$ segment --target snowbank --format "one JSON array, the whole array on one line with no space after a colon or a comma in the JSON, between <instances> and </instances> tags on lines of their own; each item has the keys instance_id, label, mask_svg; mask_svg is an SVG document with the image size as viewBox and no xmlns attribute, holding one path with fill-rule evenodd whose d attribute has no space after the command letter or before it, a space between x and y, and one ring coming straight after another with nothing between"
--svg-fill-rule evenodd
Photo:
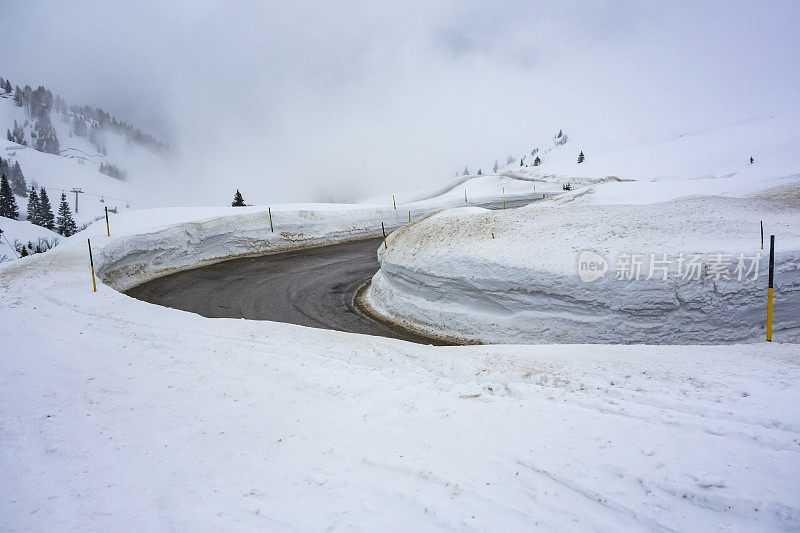
<instances>
[{"instance_id":1,"label":"snowbank","mask_svg":"<svg viewBox=\"0 0 800 533\"><path fill-rule=\"evenodd\" d=\"M777 234L774 329L778 340L800 342L800 179L794 176L791 184L746 197L699 196L646 205L626 205L624 195L616 196L622 204L602 205L596 202L606 188L625 191L624 182L595 185L561 198L546 200L518 210L489 212L456 209L427 217L390 235L388 252L379 251L380 268L365 298L373 311L399 323L424 332L473 342L712 343L751 342L763 340L768 257L758 257L758 276L746 275L760 253L760 221L764 222L765 232ZM608 270L602 278L587 283L581 280L578 269L579 257L586 249L594 252L607 262ZM702 254L699 278L678 274L681 253L687 260L694 254ZM667 253L667 272L656 270L649 280L650 257L663 260ZM635 255L641 263L639 279L623 267ZM743 261L742 281L735 271L740 255ZM725 262L726 270L714 266Z\"/></svg>"},{"instance_id":2,"label":"snowbank","mask_svg":"<svg viewBox=\"0 0 800 533\"><path fill-rule=\"evenodd\" d=\"M389 231L407 221L407 212L376 206L354 206L322 204L276 206L272 213L274 231L270 231L269 212L262 207L217 209L216 213L241 213L235 216L216 216L181 223L144 233L138 233L117 239L101 248L98 272L105 283L119 290L124 290L148 280L184 269L249 255L258 255L382 235L381 222Z\"/></svg>"},{"instance_id":3,"label":"snowbank","mask_svg":"<svg viewBox=\"0 0 800 533\"><path fill-rule=\"evenodd\" d=\"M299 206L273 209L276 235L267 234L263 209L158 210L115 216L109 239L101 222L46 253L0 265L0 447L0 530L310 530L333 529L398 530L529 530L533 524L547 530L603 529L612 530L693 529L786 530L800 527L800 461L794 460L799 436L800 346L759 344L740 346L490 346L443 348L278 323L207 318L134 300L102 283L92 293L85 237L91 236L99 268L116 286L194 261L216 260L220 253L250 253L254 247L297 245L369 232L386 213L382 208Z\"/></svg>"}]
</instances>

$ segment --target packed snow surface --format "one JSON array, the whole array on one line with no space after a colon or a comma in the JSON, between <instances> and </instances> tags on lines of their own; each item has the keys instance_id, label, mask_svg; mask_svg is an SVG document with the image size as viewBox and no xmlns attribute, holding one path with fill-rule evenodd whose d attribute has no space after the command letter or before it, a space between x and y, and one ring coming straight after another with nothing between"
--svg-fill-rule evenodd
<instances>
[{"instance_id":1,"label":"packed snow surface","mask_svg":"<svg viewBox=\"0 0 800 533\"><path fill-rule=\"evenodd\" d=\"M729 346L628 346L572 345L436 347L278 323L207 318L134 300L103 283L92 293L85 238L91 237L99 276L118 288L192 263L376 234L381 220L400 225L388 208L310 205L273 207L274 234L269 230L266 209L151 210L112 217L112 238L105 237L105 224L97 223L48 252L0 265L0 531L100 530L468 530L685 530L689 529L788 530L800 528L800 406L800 346L765 343Z\"/></svg>"}]
</instances>

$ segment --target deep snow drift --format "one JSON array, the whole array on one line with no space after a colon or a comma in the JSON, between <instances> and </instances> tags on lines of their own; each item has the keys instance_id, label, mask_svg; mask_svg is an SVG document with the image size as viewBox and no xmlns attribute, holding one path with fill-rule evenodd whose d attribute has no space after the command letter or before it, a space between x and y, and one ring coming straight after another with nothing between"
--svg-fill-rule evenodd
<instances>
[{"instance_id":1,"label":"deep snow drift","mask_svg":"<svg viewBox=\"0 0 800 533\"><path fill-rule=\"evenodd\" d=\"M800 340L800 190L797 184L742 198L696 197L649 205L586 205L577 194L574 202L546 200L518 210L489 212L473 208L444 211L396 231L388 238L389 251L378 250L381 269L373 279L366 298L376 311L429 334L447 335L471 341L496 342L724 343L763 340L768 257L760 257L760 220L768 233L777 233L775 308L776 339L795 342ZM579 276L578 263L584 249L595 252L608 261L608 270L601 279L585 283ZM651 257L663 270L651 268ZM640 275L631 268L635 259Z\"/></svg>"},{"instance_id":2,"label":"deep snow drift","mask_svg":"<svg viewBox=\"0 0 800 533\"><path fill-rule=\"evenodd\" d=\"M206 318L133 300L103 284L92 293L85 237L92 236L97 267L123 288L126 275L141 279L182 262L214 260L220 252L246 251L255 238L275 247L294 238L294 245L369 231L386 212L355 207L275 207L275 238L267 231L263 208L204 210L159 210L115 216L110 240L99 223L47 253L0 265L0 480L0 530L106 530L207 529L526 530L536 525L548 530L602 529L625 530L731 528L741 530L793 529L800 525L798 394L800 387L800 347L794 345L694 346L493 346L442 348L276 323Z\"/></svg>"}]
</instances>

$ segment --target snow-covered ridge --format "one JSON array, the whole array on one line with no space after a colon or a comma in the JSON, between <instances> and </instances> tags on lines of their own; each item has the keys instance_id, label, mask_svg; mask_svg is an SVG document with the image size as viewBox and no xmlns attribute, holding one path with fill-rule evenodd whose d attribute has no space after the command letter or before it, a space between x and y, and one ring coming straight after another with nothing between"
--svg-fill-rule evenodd
<instances>
[{"instance_id":1,"label":"snow-covered ridge","mask_svg":"<svg viewBox=\"0 0 800 533\"><path fill-rule=\"evenodd\" d=\"M626 187L625 183L602 184L513 211L489 212L463 209L442 212L396 231L390 236L388 252L379 251L380 268L365 298L374 311L401 324L423 332L475 342L716 343L762 341L765 313L767 258L759 256L757 280L705 277L717 253L730 262L727 273L733 275L740 254L748 270L761 253L759 227L763 219L766 234L777 233L775 308L774 331L781 340L800 342L800 213L798 177L793 183L745 197L700 196L647 205L596 205L589 198L604 187ZM648 264L644 261L641 279L617 279L618 259L629 254L672 258L667 279L646 279ZM580 280L577 266L580 253L590 248L608 261L608 271L601 279L587 283ZM677 276L679 254L703 254L701 281Z\"/></svg>"}]
</instances>

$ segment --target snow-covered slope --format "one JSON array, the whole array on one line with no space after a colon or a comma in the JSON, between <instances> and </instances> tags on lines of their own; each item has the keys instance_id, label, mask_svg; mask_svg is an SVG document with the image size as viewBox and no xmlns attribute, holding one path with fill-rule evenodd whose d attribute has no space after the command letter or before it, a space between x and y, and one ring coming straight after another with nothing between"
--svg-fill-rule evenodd
<instances>
[{"instance_id":1,"label":"snow-covered slope","mask_svg":"<svg viewBox=\"0 0 800 533\"><path fill-rule=\"evenodd\" d=\"M17 246L42 245L46 240L46 246L57 244L62 237L56 233L48 229L33 224L28 221L13 220L5 217L0 217L0 230L2 230L2 236L0 236L0 262L18 258Z\"/></svg>"},{"instance_id":2,"label":"snow-covered slope","mask_svg":"<svg viewBox=\"0 0 800 533\"><path fill-rule=\"evenodd\" d=\"M259 238L265 248L292 242L296 246L367 232L388 214L386 208L298 206L275 206L275 237L267 228L263 208L142 211L116 216L109 239L100 222L47 253L0 265L0 335L6 348L0 356L0 530L250 530L529 530L533 524L547 530L622 530L685 529L792 530L800 525L797 448L799 435L800 347L792 345L698 346L489 346L442 348L278 323L207 318L134 300L101 283L92 293L85 237L92 237L97 268L106 276L118 268L113 283L125 287L124 275L140 279L181 260L179 250L187 251L186 261L213 260L221 253L246 252Z\"/></svg>"},{"instance_id":3,"label":"snow-covered slope","mask_svg":"<svg viewBox=\"0 0 800 533\"><path fill-rule=\"evenodd\" d=\"M797 125L800 120L800 109L788 109L770 116L759 117L697 131L679 132L670 137L651 139L604 139L591 132L569 132L567 143L557 145L551 140L537 144L541 166L532 167L534 156L527 153L523 156L525 166L520 167L519 160L500 169L499 173L509 173L523 177L558 179L562 181L593 181L611 176L639 181L692 180L735 175L741 178L765 179L789 175L798 172L794 148L800 135ZM581 150L585 155L585 161L580 164L576 163ZM750 157L754 157L754 164L750 165Z\"/></svg>"},{"instance_id":4,"label":"snow-covered slope","mask_svg":"<svg viewBox=\"0 0 800 533\"><path fill-rule=\"evenodd\" d=\"M132 142L117 132L103 128L96 128L96 133L91 138L89 133L75 134L77 120L91 128L94 122L73 111L53 109L47 114L59 141L59 154L53 154L35 150L32 136L35 119L29 115L25 107L16 106L12 94L2 93L0 97L0 126L3 133L0 137L0 158L19 163L28 186L36 185L46 187L55 209L61 193L66 191L71 209L75 211L75 195L71 191L74 187L84 190L78 200L78 212L75 218L79 225L93 220L102 215L104 208L120 211L133 207L146 207L154 204L153 199L158 196L154 174L162 176L165 162L162 156L147 147ZM100 164L112 164L128 174L124 181L100 172ZM15 122L23 133L22 139L28 146L6 139L6 130L12 130ZM22 219L25 218L25 197L17 196Z\"/></svg>"},{"instance_id":5,"label":"snow-covered slope","mask_svg":"<svg viewBox=\"0 0 800 533\"><path fill-rule=\"evenodd\" d=\"M373 311L404 325L473 342L566 342L723 343L761 340L765 326L766 260L761 254L760 224L777 239L775 328L780 340L800 342L800 276L800 163L790 146L800 144L800 131L791 113L781 118L751 122L639 148L589 163L554 163L549 169L545 158L570 146L574 139L543 154L542 166L503 171L520 179L535 178L554 183L571 181L577 189L517 211L487 213L473 208L449 211L421 220L389 236L390 250L379 253L381 266L365 299ZM578 268L583 252L592 250L607 269L603 278L590 282L581 281ZM747 145L760 157L752 166L742 152ZM692 259L700 270L699 281L684 263ZM640 263L638 280L625 268ZM745 276L757 261L758 276Z\"/></svg>"}]
</instances>

